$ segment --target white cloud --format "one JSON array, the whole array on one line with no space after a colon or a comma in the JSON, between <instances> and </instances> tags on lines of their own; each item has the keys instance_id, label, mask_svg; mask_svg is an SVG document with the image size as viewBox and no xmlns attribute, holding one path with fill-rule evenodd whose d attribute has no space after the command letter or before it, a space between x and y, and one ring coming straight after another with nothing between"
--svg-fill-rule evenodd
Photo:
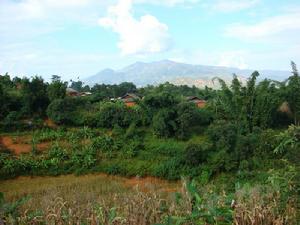
<instances>
[{"instance_id":1,"label":"white cloud","mask_svg":"<svg viewBox=\"0 0 300 225\"><path fill-rule=\"evenodd\" d=\"M225 50L215 50L209 51L201 49L195 49L193 50L179 50L171 52L173 55L169 59L180 62L191 64L209 65L216 66L232 67L241 69L245 69L249 68L248 61L250 57L250 53L244 50L231 50L233 51Z\"/></svg>"},{"instance_id":2,"label":"white cloud","mask_svg":"<svg viewBox=\"0 0 300 225\"><path fill-rule=\"evenodd\" d=\"M0 0L1 4L0 11L0 23L10 23L14 22L23 23L29 21L35 21L39 20L44 21L59 22L63 23L67 21L65 20L71 19L77 22L87 21L96 14L98 14L100 10L107 6L111 1L85 0L20 0L16 1L8 0ZM96 22L96 16L94 19Z\"/></svg>"},{"instance_id":3,"label":"white cloud","mask_svg":"<svg viewBox=\"0 0 300 225\"><path fill-rule=\"evenodd\" d=\"M243 52L241 51L228 51L220 54L219 59L218 66L231 67L233 67L241 69L246 69L250 67L246 64L246 62L245 57Z\"/></svg>"},{"instance_id":4,"label":"white cloud","mask_svg":"<svg viewBox=\"0 0 300 225\"><path fill-rule=\"evenodd\" d=\"M216 11L225 12L231 12L244 10L252 7L256 5L261 1L259 0L218 0L215 2L211 3L212 5L212 9Z\"/></svg>"},{"instance_id":5,"label":"white cloud","mask_svg":"<svg viewBox=\"0 0 300 225\"><path fill-rule=\"evenodd\" d=\"M143 54L160 52L165 50L169 47L170 39L168 32L168 26L160 22L157 18L153 16L148 14L143 16L138 19L135 19L132 12L132 0L119 0L118 4L115 5L108 8L108 13L106 17L99 19L99 23L102 27L106 28L110 28L119 35L120 40L117 46L120 48L123 55L134 54Z\"/></svg>"},{"instance_id":6,"label":"white cloud","mask_svg":"<svg viewBox=\"0 0 300 225\"><path fill-rule=\"evenodd\" d=\"M274 37L277 35L288 35L288 31L300 31L300 11L284 15L276 16L265 19L265 20L252 25L238 24L233 24L229 26L225 29L225 35L231 37L243 39L259 39L263 38Z\"/></svg>"},{"instance_id":7,"label":"white cloud","mask_svg":"<svg viewBox=\"0 0 300 225\"><path fill-rule=\"evenodd\" d=\"M174 6L180 4L194 4L200 2L200 0L134 0L134 3L139 3L152 4L159 5Z\"/></svg>"}]
</instances>

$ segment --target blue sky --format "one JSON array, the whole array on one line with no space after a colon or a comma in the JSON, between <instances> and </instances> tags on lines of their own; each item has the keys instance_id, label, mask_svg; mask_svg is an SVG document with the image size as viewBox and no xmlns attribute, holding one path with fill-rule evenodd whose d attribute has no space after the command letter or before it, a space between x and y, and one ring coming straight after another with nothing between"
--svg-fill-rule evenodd
<instances>
[{"instance_id":1,"label":"blue sky","mask_svg":"<svg viewBox=\"0 0 300 225\"><path fill-rule=\"evenodd\" d=\"M53 74L61 75L65 80L88 77L107 67L118 69L137 61L148 62L165 59L194 64L215 65L255 69L290 70L290 60L300 63L300 0L149 0L0 0L0 74L7 72L13 75L24 76L40 75L47 79Z\"/></svg>"}]
</instances>

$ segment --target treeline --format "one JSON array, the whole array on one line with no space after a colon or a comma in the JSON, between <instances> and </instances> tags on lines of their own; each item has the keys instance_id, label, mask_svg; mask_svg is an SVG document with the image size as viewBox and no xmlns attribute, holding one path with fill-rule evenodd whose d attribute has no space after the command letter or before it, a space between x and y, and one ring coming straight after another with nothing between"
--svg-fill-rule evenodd
<instances>
[{"instance_id":1,"label":"treeline","mask_svg":"<svg viewBox=\"0 0 300 225\"><path fill-rule=\"evenodd\" d=\"M158 86L149 86L141 88L137 88L134 84L126 82L118 85L96 85L91 88L87 86L83 86L82 82L71 82L70 87L75 88L80 91L91 91L93 95L82 97L70 97L66 95L67 83L62 81L59 76L53 76L52 82L48 83L44 81L41 77L25 78L16 78L12 79L7 74L0 77L0 100L2 104L0 115L0 119L3 129L7 131L13 130L24 129L28 126L29 120L31 126L41 127L45 119L49 118L59 125L76 126L83 126L111 128L116 126L123 127L128 127L132 124L139 126L153 126L158 136L170 136L175 135L183 137L187 133L187 128L191 125L197 125L206 124L213 118L208 111L199 109L193 104L189 104L184 97L191 95L199 96L204 99L210 99L216 92L210 89L201 90L195 87L181 86L176 86L169 83L162 84ZM112 102L112 98L116 99L127 93L135 93L144 97L133 107L126 107L123 102L119 100Z\"/></svg>"},{"instance_id":2,"label":"treeline","mask_svg":"<svg viewBox=\"0 0 300 225\"><path fill-rule=\"evenodd\" d=\"M111 128L115 126L126 127L133 123L138 126L151 126L159 136L173 136L184 137L187 132L187 128L193 125L201 125L220 120L231 121L238 126L240 131L252 132L255 127L266 128L286 126L291 123L298 124L300 115L300 80L296 65L292 63L293 74L284 83L266 79L257 83L258 72L253 73L244 86L234 74L231 85L226 84L223 80L216 78L222 87L217 91L210 88L200 89L195 87L177 86L167 83L156 86L150 86L138 88L133 84L127 82L116 85L97 84L91 88L80 81L72 81L69 86L80 91L91 91L93 95L82 97L66 97L66 90L68 83L61 80L59 76L54 76L49 84L40 77L24 78L12 78L7 74L0 77L0 120L5 129L18 128L18 121L32 120L40 124L42 119L49 117L56 123L61 125L101 127ZM134 107L128 108L120 101L111 102L110 99L119 97L127 93L135 93L143 97ZM200 109L186 101L186 96L197 96L207 101L207 107Z\"/></svg>"}]
</instances>

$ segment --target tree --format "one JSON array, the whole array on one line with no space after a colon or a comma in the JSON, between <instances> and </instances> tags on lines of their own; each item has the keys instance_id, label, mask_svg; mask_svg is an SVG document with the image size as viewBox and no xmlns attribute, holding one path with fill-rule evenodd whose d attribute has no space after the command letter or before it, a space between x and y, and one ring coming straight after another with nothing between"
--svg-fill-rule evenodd
<instances>
[{"instance_id":1,"label":"tree","mask_svg":"<svg viewBox=\"0 0 300 225\"><path fill-rule=\"evenodd\" d=\"M12 82L8 73L4 74L6 75L0 75L0 84L2 84L4 88L9 89L7 88L12 88L13 86L13 82Z\"/></svg>"},{"instance_id":2,"label":"tree","mask_svg":"<svg viewBox=\"0 0 300 225\"><path fill-rule=\"evenodd\" d=\"M8 110L7 107L7 94L5 92L3 87L1 83L0 84L0 106L1 104L0 111L0 119L4 118Z\"/></svg>"},{"instance_id":3,"label":"tree","mask_svg":"<svg viewBox=\"0 0 300 225\"><path fill-rule=\"evenodd\" d=\"M23 111L28 115L36 114L43 115L44 115L49 102L49 100L47 94L47 85L41 77L35 76L30 80L26 78L25 77L22 81L22 88L21 90L23 102Z\"/></svg>"},{"instance_id":4,"label":"tree","mask_svg":"<svg viewBox=\"0 0 300 225\"><path fill-rule=\"evenodd\" d=\"M51 84L47 87L47 91L48 97L50 101L51 102L55 100L56 99L63 99L65 97L66 93L66 91L67 83L61 81L61 77L56 75L53 75Z\"/></svg>"},{"instance_id":5,"label":"tree","mask_svg":"<svg viewBox=\"0 0 300 225\"><path fill-rule=\"evenodd\" d=\"M256 90L256 99L254 112L253 117L253 121L254 125L260 127L264 129L272 126L276 123L278 126L278 122L276 118L278 114L278 109L283 101L283 100L280 95L280 89L276 87L276 83L270 80L265 79L257 85Z\"/></svg>"},{"instance_id":6,"label":"tree","mask_svg":"<svg viewBox=\"0 0 300 225\"><path fill-rule=\"evenodd\" d=\"M249 79L248 79L246 87L246 95L244 104L246 105L246 111L248 127L249 131L252 132L253 130L253 125L254 127L253 121L255 105L256 95L256 80L259 75L260 74L256 71L254 71Z\"/></svg>"},{"instance_id":7,"label":"tree","mask_svg":"<svg viewBox=\"0 0 300 225\"><path fill-rule=\"evenodd\" d=\"M98 126L107 128L111 128L117 125L121 127L125 127L129 126L132 121L133 117L131 113L129 108L125 106L122 102L115 102L117 103L109 102L104 102L100 107L97 120L98 120Z\"/></svg>"},{"instance_id":8,"label":"tree","mask_svg":"<svg viewBox=\"0 0 300 225\"><path fill-rule=\"evenodd\" d=\"M56 99L52 101L49 105L47 109L47 116L53 121L58 124L75 125L82 125L83 121L84 118L82 116L80 112L80 108L85 108L87 107L84 102L80 99L74 98L66 98L62 99Z\"/></svg>"},{"instance_id":9,"label":"tree","mask_svg":"<svg viewBox=\"0 0 300 225\"><path fill-rule=\"evenodd\" d=\"M80 92L81 90L82 92L83 86L83 82L79 80L77 81L72 81L71 79L71 83L70 88L74 89L75 90Z\"/></svg>"},{"instance_id":10,"label":"tree","mask_svg":"<svg viewBox=\"0 0 300 225\"><path fill-rule=\"evenodd\" d=\"M288 78L287 91L287 96L286 94L287 101L289 105L290 109L293 114L294 118L294 124L298 125L300 121L300 77L295 63L293 62L291 62L292 69L292 73L293 75Z\"/></svg>"},{"instance_id":11,"label":"tree","mask_svg":"<svg viewBox=\"0 0 300 225\"><path fill-rule=\"evenodd\" d=\"M190 133L192 127L202 125L208 125L211 120L211 116L206 109L199 109L195 104L188 102L183 102L179 104L178 104L176 108L177 114L176 122L178 127L176 132L176 136L181 139L184 139L188 137Z\"/></svg>"},{"instance_id":12,"label":"tree","mask_svg":"<svg viewBox=\"0 0 300 225\"><path fill-rule=\"evenodd\" d=\"M211 149L211 145L208 143L204 143L190 142L185 148L183 156L184 161L186 165L193 166L198 166L202 164L202 163L206 163L208 161L209 153Z\"/></svg>"},{"instance_id":13,"label":"tree","mask_svg":"<svg viewBox=\"0 0 300 225\"><path fill-rule=\"evenodd\" d=\"M157 114L153 117L153 121L152 124L155 135L156 135L159 137L170 137L174 135L175 134L178 127L176 120L177 115L175 110L164 108L166 109L162 109L156 113Z\"/></svg>"},{"instance_id":14,"label":"tree","mask_svg":"<svg viewBox=\"0 0 300 225\"><path fill-rule=\"evenodd\" d=\"M135 93L137 91L136 87L133 83L129 82L122 82L124 83L120 83L115 89L114 92L115 96L120 96L118 97L125 95L127 93Z\"/></svg>"}]
</instances>

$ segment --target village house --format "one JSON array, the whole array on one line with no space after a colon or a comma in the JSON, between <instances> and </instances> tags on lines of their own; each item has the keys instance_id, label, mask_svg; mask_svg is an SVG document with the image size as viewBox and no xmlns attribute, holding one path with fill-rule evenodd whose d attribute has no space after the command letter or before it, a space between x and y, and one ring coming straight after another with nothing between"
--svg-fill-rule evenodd
<instances>
[{"instance_id":1,"label":"village house","mask_svg":"<svg viewBox=\"0 0 300 225\"><path fill-rule=\"evenodd\" d=\"M131 107L137 104L136 103L136 102L141 99L138 95L132 93L128 93L126 94L118 99L120 99L120 100L124 102L126 106Z\"/></svg>"},{"instance_id":2,"label":"village house","mask_svg":"<svg viewBox=\"0 0 300 225\"><path fill-rule=\"evenodd\" d=\"M92 94L91 92L80 92L72 88L68 87L67 89L66 87L66 95L69 96L76 97L81 96L85 97L83 96L88 96Z\"/></svg>"},{"instance_id":3,"label":"village house","mask_svg":"<svg viewBox=\"0 0 300 225\"><path fill-rule=\"evenodd\" d=\"M66 87L66 95L69 96L79 96L80 94L78 91L72 88L68 87L67 89Z\"/></svg>"},{"instance_id":4,"label":"village house","mask_svg":"<svg viewBox=\"0 0 300 225\"><path fill-rule=\"evenodd\" d=\"M189 102L191 102L197 105L197 107L202 108L204 108L206 105L206 100L198 98L197 96L189 96L185 98L187 99L186 100Z\"/></svg>"},{"instance_id":5,"label":"village house","mask_svg":"<svg viewBox=\"0 0 300 225\"><path fill-rule=\"evenodd\" d=\"M88 96L93 94L90 92L80 92L80 96Z\"/></svg>"}]
</instances>

